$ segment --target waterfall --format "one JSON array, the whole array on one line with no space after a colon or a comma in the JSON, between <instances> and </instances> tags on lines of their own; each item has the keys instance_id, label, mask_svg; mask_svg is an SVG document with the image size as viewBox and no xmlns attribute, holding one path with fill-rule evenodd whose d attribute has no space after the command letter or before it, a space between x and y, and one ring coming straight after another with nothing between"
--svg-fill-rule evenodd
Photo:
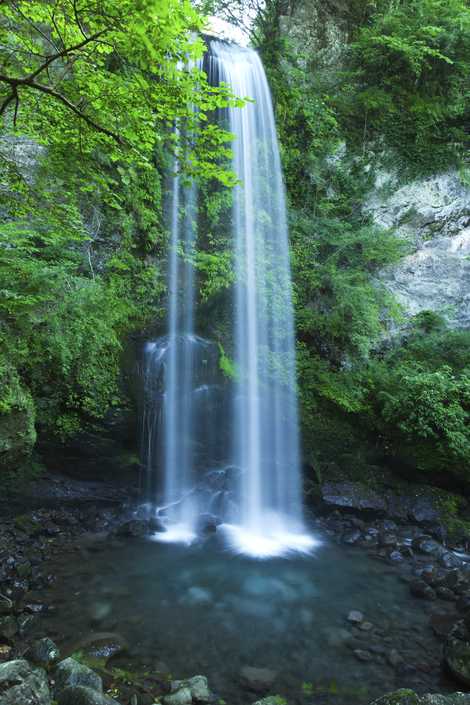
<instances>
[{"instance_id":1,"label":"waterfall","mask_svg":"<svg viewBox=\"0 0 470 705\"><path fill-rule=\"evenodd\" d=\"M215 457L231 471L225 480L222 506L231 508L219 518L224 522L222 529L233 549L259 556L278 555L291 550L308 550L313 543L303 529L294 328L285 195L270 91L261 61L255 51L212 39L204 63L211 84L227 83L235 95L251 99L243 108L228 108L219 115L234 136L232 168L240 180L234 191L231 223L235 277L232 323L236 377L229 390L230 439L224 453L205 452L206 479L226 475L214 465ZM201 351L212 344L197 337L194 330L194 269L189 256L194 248L197 195L195 186L183 186L175 175L172 192L168 335L147 350L147 399L156 397L152 387L157 376L162 380L162 395L158 407L148 403L146 446L156 459L147 457L147 466L153 474L158 463L163 480L161 499L172 520L182 527L182 536L192 535L199 514L212 508L210 486L201 484L201 469L195 472L194 448L209 440L210 423L220 424L209 397L207 407L196 411L195 376L200 367ZM204 413L207 429L196 433L195 419ZM215 376L210 383L217 388Z\"/></svg>"},{"instance_id":2,"label":"waterfall","mask_svg":"<svg viewBox=\"0 0 470 705\"><path fill-rule=\"evenodd\" d=\"M232 539L245 548L260 552L286 547L300 547L309 541L303 536L300 458L296 382L295 342L286 207L278 143L270 92L261 60L255 51L213 40L210 47L211 74L230 86L235 95L252 99L242 108L228 108L229 130L234 134L232 167L241 182L235 187L232 223L234 258L236 275L234 317L235 360L238 376L233 399L233 460L241 470L238 492L240 509L240 527L232 531Z\"/></svg>"}]
</instances>

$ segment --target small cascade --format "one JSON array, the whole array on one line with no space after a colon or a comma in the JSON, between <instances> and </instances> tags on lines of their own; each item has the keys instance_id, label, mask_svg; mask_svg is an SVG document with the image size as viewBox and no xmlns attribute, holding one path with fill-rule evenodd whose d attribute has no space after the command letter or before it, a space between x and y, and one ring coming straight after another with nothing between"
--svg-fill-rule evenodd
<instances>
[{"instance_id":1,"label":"small cascade","mask_svg":"<svg viewBox=\"0 0 470 705\"><path fill-rule=\"evenodd\" d=\"M144 456L149 478L149 490L161 516L177 528L175 538L191 537L203 513L217 515L223 523L222 530L234 549L260 557L280 555L291 550L309 551L312 541L303 528L294 331L286 208L281 166L270 93L261 60L255 51L212 39L203 65L213 86L225 82L236 95L252 99L243 108L233 107L221 112L219 117L234 135L232 168L241 182L235 187L231 223L235 275L233 333L236 380L229 385L220 380L217 345L196 336L194 326L195 276L192 258L196 240L197 187L180 184L180 177L174 176L171 213L171 243L168 272L169 296L168 335L146 346L145 372ZM228 435L223 429L228 418Z\"/></svg>"}]
</instances>

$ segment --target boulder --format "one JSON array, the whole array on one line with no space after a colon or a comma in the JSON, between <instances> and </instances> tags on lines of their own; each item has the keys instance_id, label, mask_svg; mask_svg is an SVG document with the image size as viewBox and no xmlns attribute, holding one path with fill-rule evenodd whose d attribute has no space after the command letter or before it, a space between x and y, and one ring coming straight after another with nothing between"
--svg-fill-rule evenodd
<instances>
[{"instance_id":1,"label":"boulder","mask_svg":"<svg viewBox=\"0 0 470 705\"><path fill-rule=\"evenodd\" d=\"M245 666L240 670L240 680L243 687L254 692L262 693L268 691L273 684L277 676L277 673L267 668L260 668Z\"/></svg>"},{"instance_id":2,"label":"boulder","mask_svg":"<svg viewBox=\"0 0 470 705\"><path fill-rule=\"evenodd\" d=\"M93 659L106 661L118 654L127 651L128 645L125 639L119 633L113 632L94 632L83 638L75 644L74 651L81 651Z\"/></svg>"},{"instance_id":3,"label":"boulder","mask_svg":"<svg viewBox=\"0 0 470 705\"><path fill-rule=\"evenodd\" d=\"M420 696L412 690L405 689L401 689L392 693L386 695L371 703L371 705L470 705L470 694L466 694L458 692L453 694L448 694L444 695L438 694L427 694Z\"/></svg>"},{"instance_id":4,"label":"boulder","mask_svg":"<svg viewBox=\"0 0 470 705\"><path fill-rule=\"evenodd\" d=\"M192 705L192 695L191 691L189 687L185 686L178 689L174 692L168 695L164 696L163 701L164 705Z\"/></svg>"},{"instance_id":5,"label":"boulder","mask_svg":"<svg viewBox=\"0 0 470 705\"><path fill-rule=\"evenodd\" d=\"M46 637L34 642L30 650L29 656L32 661L38 665L46 667L58 660L60 657L60 651L56 644L49 638Z\"/></svg>"},{"instance_id":6,"label":"boulder","mask_svg":"<svg viewBox=\"0 0 470 705\"><path fill-rule=\"evenodd\" d=\"M358 482L341 482L337 483L325 482L321 487L321 495L324 503L328 505L336 507L353 509L362 511L367 510L378 513L385 513L387 506L383 496L377 493Z\"/></svg>"},{"instance_id":7,"label":"boulder","mask_svg":"<svg viewBox=\"0 0 470 705\"><path fill-rule=\"evenodd\" d=\"M444 661L449 671L456 680L470 688L470 632L463 619L455 624L448 634L444 647Z\"/></svg>"},{"instance_id":8,"label":"boulder","mask_svg":"<svg viewBox=\"0 0 470 705\"><path fill-rule=\"evenodd\" d=\"M103 689L102 678L91 669L72 658L67 658L59 663L54 671L55 689L55 693L56 697L62 693L66 688L73 688L80 686L102 693Z\"/></svg>"},{"instance_id":9,"label":"boulder","mask_svg":"<svg viewBox=\"0 0 470 705\"><path fill-rule=\"evenodd\" d=\"M51 698L48 684L47 675L43 669L33 667L25 660L19 659L0 664L0 705L51 705Z\"/></svg>"},{"instance_id":10,"label":"boulder","mask_svg":"<svg viewBox=\"0 0 470 705\"><path fill-rule=\"evenodd\" d=\"M171 691L176 692L183 688L189 688L193 702L198 703L208 703L211 701L212 697L208 684L207 678L201 675L197 675L189 679L185 680L172 681L171 686Z\"/></svg>"}]
</instances>

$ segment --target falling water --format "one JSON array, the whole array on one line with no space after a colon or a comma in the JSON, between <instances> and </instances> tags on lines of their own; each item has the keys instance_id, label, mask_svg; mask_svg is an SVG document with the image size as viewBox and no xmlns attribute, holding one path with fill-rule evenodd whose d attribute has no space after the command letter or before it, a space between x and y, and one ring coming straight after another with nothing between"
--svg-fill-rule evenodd
<instances>
[{"instance_id":1,"label":"falling water","mask_svg":"<svg viewBox=\"0 0 470 705\"><path fill-rule=\"evenodd\" d=\"M251 99L243 108L231 107L219 115L234 136L232 168L241 182L233 191L232 236L235 271L233 337L236 378L230 389L231 437L223 453L205 450L207 485L201 485L201 468L196 469L196 448L209 443L209 430L221 421L214 413L214 397L202 397L206 406L203 410L198 389L217 389L214 354L209 365L211 343L194 335L194 271L191 255L195 247L197 195L196 186L183 186L175 175L172 190L168 335L146 348L146 430L144 434L148 467L153 478L156 466L163 481L159 495L165 512L180 527L178 535L192 535L199 514L212 508L210 482L224 476L224 497L231 497L219 511L229 543L236 549L259 556L278 555L289 550L307 550L312 542L303 529L301 495L299 437L297 410L295 348L285 196L271 98L262 63L255 51L212 40L204 63L212 85L225 81L236 95ZM216 458L230 470L230 475L217 469ZM160 401L156 405L155 380L161 385ZM200 419L205 418L205 430L200 428Z\"/></svg>"},{"instance_id":2,"label":"falling water","mask_svg":"<svg viewBox=\"0 0 470 705\"><path fill-rule=\"evenodd\" d=\"M295 344L285 197L275 123L269 88L261 60L255 51L214 40L211 44L211 73L230 86L235 95L252 99L244 108L228 108L229 129L234 135L232 166L241 183L235 188L233 212L233 243L236 273L234 337L235 341L235 361L238 373L233 402L234 423L233 442L234 463L241 468L239 491L240 526L231 532L233 540L250 551L262 553L307 546L309 539L303 536L299 439L296 385Z\"/></svg>"}]
</instances>

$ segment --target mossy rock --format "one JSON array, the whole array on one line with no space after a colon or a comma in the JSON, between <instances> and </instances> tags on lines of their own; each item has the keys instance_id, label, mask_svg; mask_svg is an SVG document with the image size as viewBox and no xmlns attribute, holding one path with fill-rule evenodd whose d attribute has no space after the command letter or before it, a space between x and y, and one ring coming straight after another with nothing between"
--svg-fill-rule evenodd
<instances>
[{"instance_id":1,"label":"mossy rock","mask_svg":"<svg viewBox=\"0 0 470 705\"><path fill-rule=\"evenodd\" d=\"M389 694L388 694L373 702L371 705L421 705L421 699L414 691L407 689L401 689Z\"/></svg>"},{"instance_id":2,"label":"mossy rock","mask_svg":"<svg viewBox=\"0 0 470 705\"><path fill-rule=\"evenodd\" d=\"M21 384L17 372L12 366L0 362L0 470L14 471L20 468L29 458L36 442L35 419L34 403L30 394Z\"/></svg>"}]
</instances>

